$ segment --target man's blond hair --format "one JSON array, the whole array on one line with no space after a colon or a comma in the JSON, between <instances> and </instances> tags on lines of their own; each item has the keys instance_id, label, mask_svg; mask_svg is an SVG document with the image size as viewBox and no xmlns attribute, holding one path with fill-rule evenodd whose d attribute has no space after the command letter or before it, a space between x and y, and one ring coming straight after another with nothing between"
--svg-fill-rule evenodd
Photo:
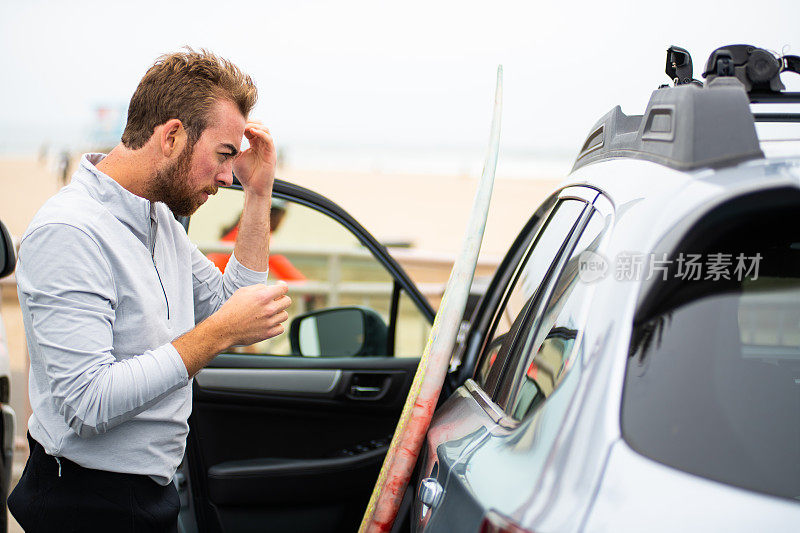
<instances>
[{"instance_id":1,"label":"man's blond hair","mask_svg":"<svg viewBox=\"0 0 800 533\"><path fill-rule=\"evenodd\" d=\"M251 78L229 61L203 49L195 51L187 47L185 51L162 55L148 70L140 82L130 101L126 126L121 141L129 149L139 149L150 139L155 128L171 119L180 119L186 131L192 146L208 125L210 110L217 101L228 100L235 104L243 116L247 117L257 101L257 90Z\"/></svg>"}]
</instances>

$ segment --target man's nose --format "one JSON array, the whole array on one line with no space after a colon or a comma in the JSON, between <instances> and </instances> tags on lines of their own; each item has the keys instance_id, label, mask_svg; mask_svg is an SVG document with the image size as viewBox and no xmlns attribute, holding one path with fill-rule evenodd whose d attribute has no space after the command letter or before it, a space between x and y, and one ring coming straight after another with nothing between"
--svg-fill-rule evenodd
<instances>
[{"instance_id":1,"label":"man's nose","mask_svg":"<svg viewBox=\"0 0 800 533\"><path fill-rule=\"evenodd\" d=\"M231 168L217 175L216 181L219 186L228 186L232 185L233 181L233 174Z\"/></svg>"}]
</instances>

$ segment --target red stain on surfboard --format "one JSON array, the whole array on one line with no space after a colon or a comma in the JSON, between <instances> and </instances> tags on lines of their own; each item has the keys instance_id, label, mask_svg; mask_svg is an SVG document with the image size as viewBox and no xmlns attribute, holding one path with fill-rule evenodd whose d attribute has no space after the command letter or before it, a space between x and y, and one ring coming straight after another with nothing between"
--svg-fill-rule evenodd
<instances>
[{"instance_id":1,"label":"red stain on surfboard","mask_svg":"<svg viewBox=\"0 0 800 533\"><path fill-rule=\"evenodd\" d=\"M366 531L380 533L389 532L396 518L396 510L405 490L409 483L413 467L417 459L438 399L438 390L431 397L425 398L418 397L415 402L404 433L394 450L394 455L391 459L393 468L387 477L383 489L375 507L374 513ZM398 465L407 464L407 468L398 468ZM387 505L390 501L395 505Z\"/></svg>"}]
</instances>

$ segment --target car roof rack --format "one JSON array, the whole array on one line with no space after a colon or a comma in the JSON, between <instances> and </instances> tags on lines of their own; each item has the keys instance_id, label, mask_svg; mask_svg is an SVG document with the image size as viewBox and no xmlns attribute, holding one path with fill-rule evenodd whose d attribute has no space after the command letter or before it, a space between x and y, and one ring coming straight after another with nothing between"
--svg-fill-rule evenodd
<instances>
[{"instance_id":1,"label":"car roof rack","mask_svg":"<svg viewBox=\"0 0 800 533\"><path fill-rule=\"evenodd\" d=\"M702 168L719 168L764 157L755 128L755 122L800 122L800 113L752 113L750 103L800 103L800 93L785 92L779 76L784 71L800 73L800 56L777 57L768 51L747 45L731 45L714 50L702 75L708 80L705 85L692 78L692 59L684 49L673 46L667 50L667 74L673 80L674 86L663 85L653 93L643 115L625 115L619 105L602 117L592 128L577 157L572 171L592 163L613 158L629 158L652 161L679 170L692 170Z\"/></svg>"}]
</instances>

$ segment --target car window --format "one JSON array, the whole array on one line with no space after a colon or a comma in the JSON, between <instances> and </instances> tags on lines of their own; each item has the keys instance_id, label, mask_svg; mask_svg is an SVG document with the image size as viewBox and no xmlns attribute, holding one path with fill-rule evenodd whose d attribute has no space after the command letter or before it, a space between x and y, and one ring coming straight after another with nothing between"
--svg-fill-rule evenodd
<instances>
[{"instance_id":1,"label":"car window","mask_svg":"<svg viewBox=\"0 0 800 533\"><path fill-rule=\"evenodd\" d=\"M548 217L543 217L544 223L533 230L536 236L513 276L504 299L497 312L487 335L487 339L492 339L485 344L475 376L476 382L491 395L504 364L503 357L514 336L515 331L512 327L516 320L528 309L536 298L540 286L545 278L564 243L569 237L575 224L586 205L582 200L568 199L556 204Z\"/></svg>"},{"instance_id":2,"label":"car window","mask_svg":"<svg viewBox=\"0 0 800 533\"><path fill-rule=\"evenodd\" d=\"M430 335L432 324L421 315L418 308L406 291L402 291L400 297L398 304L398 315L394 345L395 349L394 353L398 356L412 356L417 357L422 355Z\"/></svg>"},{"instance_id":3,"label":"car window","mask_svg":"<svg viewBox=\"0 0 800 533\"><path fill-rule=\"evenodd\" d=\"M582 281L579 268L584 253L597 250L604 228L604 221L600 213L594 212L585 227L577 243L554 283L548 302L539 318L531 317L521 329L515 349L520 350L520 356L511 358L517 361L517 368L503 379L511 381L510 388L512 392L506 405L502 405L513 418L521 420L538 408L560 385L568 372L574 365L574 348L580 337L584 321L583 316L588 307L588 297L593 286L590 281Z\"/></svg>"},{"instance_id":4,"label":"car window","mask_svg":"<svg viewBox=\"0 0 800 533\"><path fill-rule=\"evenodd\" d=\"M633 347L626 378L623 426L626 437L635 449L662 462L702 476L763 492L796 499L800 496L800 339L800 279L763 278L735 293L710 296L689 303L638 328L639 339ZM655 335L643 335L650 330Z\"/></svg>"},{"instance_id":5,"label":"car window","mask_svg":"<svg viewBox=\"0 0 800 533\"><path fill-rule=\"evenodd\" d=\"M384 346L360 355L389 355L419 357L430 329L430 323L403 290L400 294L397 315L392 317L392 299L394 280L383 265L358 240L350 231L334 219L314 209L288 200L273 199L271 226L269 269L269 280L285 280L293 303L289 309L288 332L294 319L306 313L344 307L364 308L376 327L386 330L381 337L389 340L388 328L395 327L394 346ZM234 189L220 189L192 219L188 229L189 237L223 272L234 246L241 212L242 192ZM292 346L289 333L253 345L234 348L233 353L276 355L299 355L297 346ZM314 356L341 355L314 352Z\"/></svg>"},{"instance_id":6,"label":"car window","mask_svg":"<svg viewBox=\"0 0 800 533\"><path fill-rule=\"evenodd\" d=\"M796 221L800 200L785 209L774 208L754 213L753 208L766 203L764 196L741 203L743 214L734 212L724 219L726 205L697 223L697 233L708 245L684 249L674 255L676 261L696 253L704 270L697 276L683 276L676 270L671 280L659 281L653 291L653 302L664 302L638 318L634 325L626 370L621 417L623 437L635 450L659 462L716 481L796 501L800 496L800 232ZM799 194L790 192L769 200L780 203Z\"/></svg>"}]
</instances>

